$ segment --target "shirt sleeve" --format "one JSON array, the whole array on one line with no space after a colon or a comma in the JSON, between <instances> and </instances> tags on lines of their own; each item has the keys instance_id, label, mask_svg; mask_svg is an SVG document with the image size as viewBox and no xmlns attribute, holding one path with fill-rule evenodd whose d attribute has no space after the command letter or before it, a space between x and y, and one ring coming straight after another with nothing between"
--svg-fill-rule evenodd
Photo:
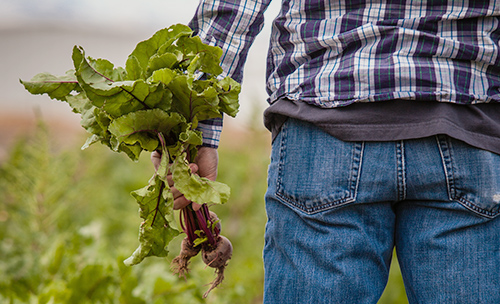
<instances>
[{"instance_id":1,"label":"shirt sleeve","mask_svg":"<svg viewBox=\"0 0 500 304\"><path fill-rule=\"evenodd\" d=\"M221 58L221 66L224 72L219 76L222 78L228 76L241 83L243 79L243 68L247 57L248 51L258 33L261 31L264 23L264 13L268 6L271 0L201 0L194 17L189 24L195 35L199 36L204 43L217 46L223 50L223 54ZM217 118L199 122L198 129L203 133L203 146L217 148L219 144L223 122L222 118Z\"/></svg>"},{"instance_id":2,"label":"shirt sleeve","mask_svg":"<svg viewBox=\"0 0 500 304\"><path fill-rule=\"evenodd\" d=\"M264 22L264 13L268 6L271 0L201 0L194 17L189 24L195 35L199 36L204 43L218 46L223 50L223 54L221 58L221 65L224 71L221 77L229 76L238 82L242 83L243 77L243 67L250 47L254 41L256 36L262 29Z\"/></svg>"},{"instance_id":3,"label":"shirt sleeve","mask_svg":"<svg viewBox=\"0 0 500 304\"><path fill-rule=\"evenodd\" d=\"M204 120L199 122L197 127L197 131L198 130L202 132L203 142L202 146L205 147L218 148L220 140L221 132L222 132L223 120L222 118L212 118L214 119Z\"/></svg>"}]
</instances>

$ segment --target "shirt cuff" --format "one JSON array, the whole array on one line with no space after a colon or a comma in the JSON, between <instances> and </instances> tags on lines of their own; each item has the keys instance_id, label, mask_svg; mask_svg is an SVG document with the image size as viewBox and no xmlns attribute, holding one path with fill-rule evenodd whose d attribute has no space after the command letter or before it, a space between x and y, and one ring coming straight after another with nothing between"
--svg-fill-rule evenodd
<instances>
[{"instance_id":1,"label":"shirt cuff","mask_svg":"<svg viewBox=\"0 0 500 304\"><path fill-rule=\"evenodd\" d=\"M214 119L204 120L199 122L197 129L202 132L202 137L203 141L202 146L205 147L218 148L221 134L223 125L223 118L212 118Z\"/></svg>"}]
</instances>

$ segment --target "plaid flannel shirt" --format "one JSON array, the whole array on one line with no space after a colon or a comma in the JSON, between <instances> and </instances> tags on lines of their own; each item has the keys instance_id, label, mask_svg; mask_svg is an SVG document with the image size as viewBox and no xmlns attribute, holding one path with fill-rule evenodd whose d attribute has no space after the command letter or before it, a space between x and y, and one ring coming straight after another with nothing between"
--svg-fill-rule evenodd
<instances>
[{"instance_id":1,"label":"plaid flannel shirt","mask_svg":"<svg viewBox=\"0 0 500 304\"><path fill-rule=\"evenodd\" d=\"M416 100L420 99L467 104L500 101L500 2L496 0L473 1L469 0L335 0L283 0L281 11L273 22L267 66L267 88L270 104L281 98L302 101L325 108L345 106L355 102L371 102L396 99ZM217 45L223 49L221 64L226 74L242 82L244 65L249 48L262 28L264 20L264 12L271 0L202 0L193 19L189 25L204 42ZM216 141L217 136L211 135L206 127L207 135Z\"/></svg>"}]
</instances>

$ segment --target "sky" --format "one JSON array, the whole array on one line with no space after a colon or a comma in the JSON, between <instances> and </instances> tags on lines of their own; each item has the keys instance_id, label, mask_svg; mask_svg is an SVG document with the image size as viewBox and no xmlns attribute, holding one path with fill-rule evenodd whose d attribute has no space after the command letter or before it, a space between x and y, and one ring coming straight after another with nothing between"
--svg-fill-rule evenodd
<instances>
[{"instance_id":1,"label":"sky","mask_svg":"<svg viewBox=\"0 0 500 304\"><path fill-rule=\"evenodd\" d=\"M12 26L12 24L33 23L42 21L65 22L76 24L82 24L114 26L120 27L128 24L129 26L156 27L171 23L187 22L194 13L198 0L109 0L0 0L0 19L3 26Z\"/></svg>"},{"instance_id":2,"label":"sky","mask_svg":"<svg viewBox=\"0 0 500 304\"><path fill-rule=\"evenodd\" d=\"M76 119L67 106L44 96L30 96L19 83L19 79L28 80L40 71L59 75L72 68L71 50L74 45L81 45L91 57L108 59L117 66L123 66L127 57L138 42L148 38L156 31L176 23L187 24L195 12L199 0L0 0L0 87L0 99L1 113L11 112L17 114L33 115L34 108L46 117L56 117L60 119ZM242 124L255 124L254 119L261 120L260 114L266 106L265 77L265 59L267 51L270 24L276 13L280 1L274 1L266 13L266 23L263 31L256 40L251 50L247 61L240 99L241 108L238 117Z\"/></svg>"}]
</instances>

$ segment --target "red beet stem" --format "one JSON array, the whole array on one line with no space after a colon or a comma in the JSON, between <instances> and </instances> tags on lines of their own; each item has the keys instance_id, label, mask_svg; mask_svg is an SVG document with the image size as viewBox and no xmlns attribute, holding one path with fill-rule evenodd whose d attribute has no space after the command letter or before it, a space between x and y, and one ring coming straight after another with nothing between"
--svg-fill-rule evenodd
<instances>
[{"instance_id":1,"label":"red beet stem","mask_svg":"<svg viewBox=\"0 0 500 304\"><path fill-rule=\"evenodd\" d=\"M200 208L197 212L196 210L196 215L198 220L198 224L205 234L210 245L214 246L216 245L216 241L211 231L208 227L207 224L208 219L207 218L201 210Z\"/></svg>"}]
</instances>

